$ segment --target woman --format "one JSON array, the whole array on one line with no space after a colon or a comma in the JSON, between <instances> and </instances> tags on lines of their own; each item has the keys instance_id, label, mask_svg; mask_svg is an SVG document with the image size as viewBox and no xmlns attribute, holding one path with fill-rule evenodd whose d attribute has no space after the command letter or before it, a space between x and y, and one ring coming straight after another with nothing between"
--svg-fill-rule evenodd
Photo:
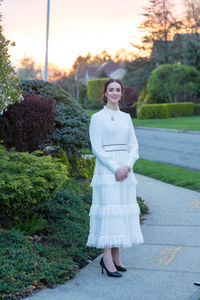
<instances>
[{"instance_id":1,"label":"woman","mask_svg":"<svg viewBox=\"0 0 200 300\"><path fill-rule=\"evenodd\" d=\"M138 158L138 145L130 115L120 111L118 105L123 96L124 91L121 82L110 78L105 84L102 93L102 101L105 105L103 109L96 113L91 117L90 128L90 137L93 153L96 157L96 161L94 173L91 184L93 188L92 205L90 211L90 231L87 243L87 246L99 248L104 248L104 255L100 262L103 271L105 269L108 276L117 277L123 276L117 271L127 271L121 263L119 255L119 247L130 247L134 244L138 244L143 243L143 237L140 228L140 222L139 217L140 211L136 199L136 179L132 170L133 165Z\"/></svg>"}]
</instances>

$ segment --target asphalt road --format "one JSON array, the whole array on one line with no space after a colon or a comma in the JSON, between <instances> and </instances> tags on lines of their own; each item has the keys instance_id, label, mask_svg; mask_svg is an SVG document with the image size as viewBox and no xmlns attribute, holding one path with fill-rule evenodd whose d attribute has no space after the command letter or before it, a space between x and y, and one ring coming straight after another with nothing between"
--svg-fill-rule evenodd
<instances>
[{"instance_id":1,"label":"asphalt road","mask_svg":"<svg viewBox=\"0 0 200 300\"><path fill-rule=\"evenodd\" d=\"M135 128L135 130L139 145L139 151L140 157L148 160L157 161L165 163L172 165L194 170L200 171L200 132L195 134L187 132L178 132L171 130L160 130Z\"/></svg>"}]
</instances>

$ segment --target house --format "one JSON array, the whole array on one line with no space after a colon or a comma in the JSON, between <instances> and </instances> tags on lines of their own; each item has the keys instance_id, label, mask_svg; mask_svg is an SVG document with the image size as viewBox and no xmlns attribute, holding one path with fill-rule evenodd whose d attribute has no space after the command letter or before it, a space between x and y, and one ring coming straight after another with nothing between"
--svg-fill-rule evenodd
<instances>
[{"instance_id":1,"label":"house","mask_svg":"<svg viewBox=\"0 0 200 300\"><path fill-rule=\"evenodd\" d=\"M112 61L108 61L98 66L100 67L95 67L89 64L87 65L81 65L77 67L75 76L75 80L81 83L82 84L87 84L88 80L96 78L98 78L99 75L103 73L108 77L112 78L117 79L123 78L126 72L126 70L117 63L116 63Z\"/></svg>"}]
</instances>

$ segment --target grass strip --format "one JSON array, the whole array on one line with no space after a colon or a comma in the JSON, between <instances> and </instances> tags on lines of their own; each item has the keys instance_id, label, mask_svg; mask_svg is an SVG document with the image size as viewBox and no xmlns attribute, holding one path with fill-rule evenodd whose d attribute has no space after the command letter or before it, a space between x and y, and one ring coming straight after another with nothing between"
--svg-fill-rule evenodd
<instances>
[{"instance_id":1,"label":"grass strip","mask_svg":"<svg viewBox=\"0 0 200 300\"><path fill-rule=\"evenodd\" d=\"M200 192L200 172L186 169L169 165L160 162L156 162L147 160L141 158L135 163L134 167L134 171L139 174L140 174L153 178L157 179L161 181L165 182L178 186L190 189L195 191Z\"/></svg>"},{"instance_id":2,"label":"grass strip","mask_svg":"<svg viewBox=\"0 0 200 300\"><path fill-rule=\"evenodd\" d=\"M190 116L188 117L181 117L162 119L132 119L133 121L134 126L150 127L157 128L174 129L178 130L195 131L200 131L200 116Z\"/></svg>"},{"instance_id":3,"label":"grass strip","mask_svg":"<svg viewBox=\"0 0 200 300\"><path fill-rule=\"evenodd\" d=\"M157 128L174 129L178 130L193 131L200 131L200 116L188 116L186 117L181 117L162 119L138 119L136 118L132 119L133 121L134 126L148 127ZM90 117L99 110L95 110L87 109L85 111L88 117L89 116Z\"/></svg>"}]
</instances>

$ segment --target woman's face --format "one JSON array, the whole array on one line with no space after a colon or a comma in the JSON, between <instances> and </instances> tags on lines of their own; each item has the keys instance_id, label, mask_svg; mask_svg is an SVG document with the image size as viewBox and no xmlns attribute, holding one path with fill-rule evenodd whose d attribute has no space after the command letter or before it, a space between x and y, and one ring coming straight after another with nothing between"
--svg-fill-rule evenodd
<instances>
[{"instance_id":1,"label":"woman's face","mask_svg":"<svg viewBox=\"0 0 200 300\"><path fill-rule=\"evenodd\" d=\"M107 103L114 104L118 103L121 99L122 95L121 85L119 83L115 82L111 82L107 87L107 89L105 93L105 95L107 98Z\"/></svg>"}]
</instances>

